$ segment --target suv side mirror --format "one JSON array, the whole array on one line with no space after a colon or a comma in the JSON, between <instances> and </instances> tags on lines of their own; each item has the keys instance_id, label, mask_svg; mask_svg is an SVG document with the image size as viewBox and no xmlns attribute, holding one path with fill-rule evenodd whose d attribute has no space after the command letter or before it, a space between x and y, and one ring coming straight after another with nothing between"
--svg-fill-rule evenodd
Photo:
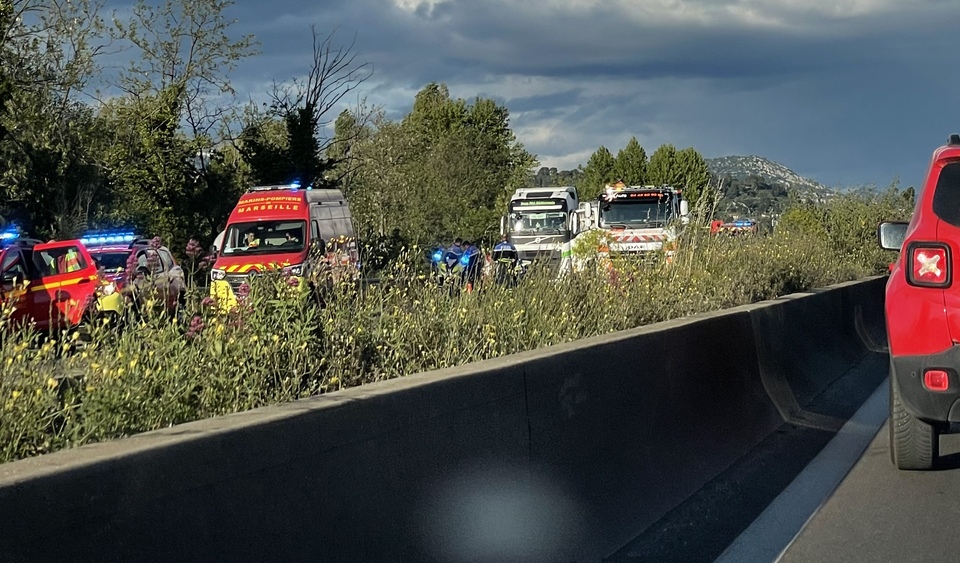
<instances>
[{"instance_id":1,"label":"suv side mirror","mask_svg":"<svg viewBox=\"0 0 960 563\"><path fill-rule=\"evenodd\" d=\"M908 223L897 221L886 221L880 223L878 227L878 239L880 247L887 250L901 250L906 234Z\"/></svg>"}]
</instances>

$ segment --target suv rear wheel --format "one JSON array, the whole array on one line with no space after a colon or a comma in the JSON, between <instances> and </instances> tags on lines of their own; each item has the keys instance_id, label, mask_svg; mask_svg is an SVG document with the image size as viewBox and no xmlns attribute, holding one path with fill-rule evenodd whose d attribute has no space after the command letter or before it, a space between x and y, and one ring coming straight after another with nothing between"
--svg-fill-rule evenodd
<instances>
[{"instance_id":1,"label":"suv rear wheel","mask_svg":"<svg viewBox=\"0 0 960 563\"><path fill-rule=\"evenodd\" d=\"M892 372L890 382L890 408L889 435L891 459L898 469L905 470L926 470L931 469L939 456L939 431L937 427L919 419L907 411L900 400Z\"/></svg>"}]
</instances>

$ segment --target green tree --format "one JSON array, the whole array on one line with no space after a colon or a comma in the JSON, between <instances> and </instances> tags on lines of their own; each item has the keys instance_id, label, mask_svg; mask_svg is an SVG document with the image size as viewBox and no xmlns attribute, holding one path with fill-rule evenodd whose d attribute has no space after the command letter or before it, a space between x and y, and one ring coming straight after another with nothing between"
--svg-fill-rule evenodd
<instances>
[{"instance_id":1,"label":"green tree","mask_svg":"<svg viewBox=\"0 0 960 563\"><path fill-rule=\"evenodd\" d=\"M690 146L677 152L674 161L676 185L684 190L684 197L694 203L704 196L712 196L708 189L711 181L711 175L706 162L702 155Z\"/></svg>"},{"instance_id":2,"label":"green tree","mask_svg":"<svg viewBox=\"0 0 960 563\"><path fill-rule=\"evenodd\" d=\"M679 168L677 165L677 151L673 144L661 144L650 157L647 169L649 182L655 185L679 185L680 181Z\"/></svg>"},{"instance_id":3,"label":"green tree","mask_svg":"<svg viewBox=\"0 0 960 563\"><path fill-rule=\"evenodd\" d=\"M422 139L413 135L399 123L388 121L380 111L373 119L371 136L362 138L353 148L358 164L356 168L357 172L350 189L351 210L356 217L361 238L375 235L384 236L396 227L406 239L417 239L422 235L429 211L418 190L422 189L422 158L425 151Z\"/></svg>"},{"instance_id":4,"label":"green tree","mask_svg":"<svg viewBox=\"0 0 960 563\"><path fill-rule=\"evenodd\" d=\"M644 150L635 137L632 137L624 148L619 151L616 157L614 167L614 174L618 180L624 181L627 185L644 185L647 181L647 156Z\"/></svg>"},{"instance_id":5,"label":"green tree","mask_svg":"<svg viewBox=\"0 0 960 563\"><path fill-rule=\"evenodd\" d=\"M352 179L356 176L359 161L355 147L373 134L369 122L377 108L370 109L361 104L355 112L345 108L339 115L334 124L334 135L326 149L325 155L330 165L335 179L346 193L350 192Z\"/></svg>"},{"instance_id":6,"label":"green tree","mask_svg":"<svg viewBox=\"0 0 960 563\"><path fill-rule=\"evenodd\" d=\"M245 164L249 167L251 180L254 185L266 185L286 183L292 180L293 174L289 154L289 138L285 122L278 118L258 113L254 107L245 118L246 122L238 136L236 146Z\"/></svg>"},{"instance_id":7,"label":"green tree","mask_svg":"<svg viewBox=\"0 0 960 563\"><path fill-rule=\"evenodd\" d=\"M606 184L616 180L616 160L606 147L601 146L592 154L587 163L582 169L582 176L580 181L577 185L578 195L581 200L588 200L597 198Z\"/></svg>"},{"instance_id":8,"label":"green tree","mask_svg":"<svg viewBox=\"0 0 960 563\"><path fill-rule=\"evenodd\" d=\"M168 241L181 241L193 235L193 225L184 225L185 205L193 199L195 183L190 181L195 171L194 164L195 146L178 133L184 100L182 84L175 84L155 95L132 98L119 98L104 106L102 114L112 135L106 162L114 188L113 198L105 217L108 223L133 224L151 235L160 235Z\"/></svg>"},{"instance_id":9,"label":"green tree","mask_svg":"<svg viewBox=\"0 0 960 563\"><path fill-rule=\"evenodd\" d=\"M234 39L231 33L233 22L223 16L233 2L228 0L167 0L158 6L146 0L137 0L126 19L114 19L113 38L131 48L132 59L120 75L117 86L126 93L125 98L105 106L105 116L112 120L118 138L110 156L110 171L116 190L110 218L122 222L132 221L153 235L160 235L177 248L193 236L210 237L209 229L217 229L213 217L194 208L198 204L205 205L210 197L233 197L238 187L223 185L227 178L239 179L233 172L225 176L220 162L211 168L211 159L221 158L234 114L222 101L236 94L228 76L239 61L255 53L255 45L251 35Z\"/></svg>"},{"instance_id":10,"label":"green tree","mask_svg":"<svg viewBox=\"0 0 960 563\"><path fill-rule=\"evenodd\" d=\"M446 85L434 83L425 86L416 96L412 111L398 123L390 122L380 115L369 130L350 148L353 156L361 165L350 189L351 201L365 231L383 235L398 227L404 238L430 244L456 236L462 236L473 239L492 238L509 194L518 187L523 186L536 160L516 139L509 126L509 114L506 108L489 99L476 98L472 102L451 98Z\"/></svg>"},{"instance_id":11,"label":"green tree","mask_svg":"<svg viewBox=\"0 0 960 563\"><path fill-rule=\"evenodd\" d=\"M60 238L75 235L85 227L94 201L106 185L99 168L100 127L89 107L79 101L89 81L98 71L96 61L103 45L94 46L94 39L103 29L99 14L100 4L84 0L53 0L45 1L19 0L0 5L0 160L0 212L7 220L14 219L34 235Z\"/></svg>"}]
</instances>

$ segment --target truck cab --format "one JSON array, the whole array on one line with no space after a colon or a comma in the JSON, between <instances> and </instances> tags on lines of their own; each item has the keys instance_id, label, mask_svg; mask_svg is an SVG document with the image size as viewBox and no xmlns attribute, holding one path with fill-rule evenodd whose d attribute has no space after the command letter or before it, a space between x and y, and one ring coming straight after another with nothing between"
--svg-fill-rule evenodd
<instances>
[{"instance_id":1,"label":"truck cab","mask_svg":"<svg viewBox=\"0 0 960 563\"><path fill-rule=\"evenodd\" d=\"M576 234L578 227L576 212L579 206L578 196L575 188L571 186L559 187L517 189L508 203L508 214L501 218L500 231L517 250L518 258L522 263L528 264L536 260L544 260L557 267L570 255L570 242Z\"/></svg>"},{"instance_id":2,"label":"truck cab","mask_svg":"<svg viewBox=\"0 0 960 563\"><path fill-rule=\"evenodd\" d=\"M671 186L630 186L619 182L607 185L596 201L581 203L578 213L582 218L583 233L598 229L604 231L604 244L597 250L600 255L615 253L643 257L664 251L668 258L672 255L672 247L678 236L678 225L689 223L689 203L683 199L681 190Z\"/></svg>"},{"instance_id":3,"label":"truck cab","mask_svg":"<svg viewBox=\"0 0 960 563\"><path fill-rule=\"evenodd\" d=\"M230 216L226 227L215 243L216 261L211 272L211 295L224 307L229 308L237 304L237 291L254 275L279 269L299 278L306 278L316 265L316 256L344 268L355 270L359 265L359 257L352 217L348 203L340 190L303 188L296 184L251 187L240 199Z\"/></svg>"}]
</instances>

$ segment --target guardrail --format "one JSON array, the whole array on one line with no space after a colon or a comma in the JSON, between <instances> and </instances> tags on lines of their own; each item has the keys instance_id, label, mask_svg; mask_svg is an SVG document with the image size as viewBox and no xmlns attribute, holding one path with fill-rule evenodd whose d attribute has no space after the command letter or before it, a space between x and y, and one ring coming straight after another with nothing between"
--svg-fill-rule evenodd
<instances>
[{"instance_id":1,"label":"guardrail","mask_svg":"<svg viewBox=\"0 0 960 563\"><path fill-rule=\"evenodd\" d=\"M291 403L220 417L0 465L0 552L2 561L67 560L128 561L319 561L554 561L595 560L612 552L712 479L786 420L829 425L802 406L866 355L883 353L883 278L873 278L775 300L658 324L454 368L369 385Z\"/></svg>"}]
</instances>

